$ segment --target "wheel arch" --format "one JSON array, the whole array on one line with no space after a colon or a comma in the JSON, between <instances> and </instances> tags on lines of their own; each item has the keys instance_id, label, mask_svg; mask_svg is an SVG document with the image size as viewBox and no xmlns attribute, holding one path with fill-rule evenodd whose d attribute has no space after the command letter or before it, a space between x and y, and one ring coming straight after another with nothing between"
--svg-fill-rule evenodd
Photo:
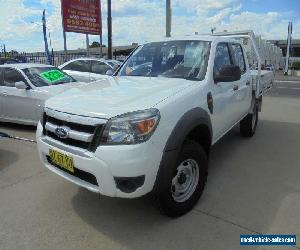
<instances>
[{"instance_id":1,"label":"wheel arch","mask_svg":"<svg viewBox=\"0 0 300 250\"><path fill-rule=\"evenodd\" d=\"M183 143L187 138L196 141L202 145L207 153L209 152L209 148L211 144L212 138L212 127L210 117L207 111L201 108L194 108L183 115L179 120L170 135L168 139L165 147L164 152L175 150L180 148Z\"/></svg>"},{"instance_id":2,"label":"wheel arch","mask_svg":"<svg viewBox=\"0 0 300 250\"><path fill-rule=\"evenodd\" d=\"M154 192L158 192L166 187L167 183L165 183L163 176L172 170L173 164L176 164L178 154L180 151L183 144L186 139L194 140L202 145L208 157L212 139L212 129L210 117L207 111L201 108L194 108L183 115L179 120L173 129L169 137L165 146L163 154L157 174L156 179L153 190Z\"/></svg>"}]
</instances>

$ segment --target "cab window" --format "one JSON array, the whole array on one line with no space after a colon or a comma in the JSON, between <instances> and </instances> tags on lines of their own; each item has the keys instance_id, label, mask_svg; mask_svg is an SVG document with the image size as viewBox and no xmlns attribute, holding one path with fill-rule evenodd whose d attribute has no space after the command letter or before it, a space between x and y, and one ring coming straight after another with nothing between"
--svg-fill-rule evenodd
<instances>
[{"instance_id":1,"label":"cab window","mask_svg":"<svg viewBox=\"0 0 300 250\"><path fill-rule=\"evenodd\" d=\"M244 56L242 48L240 44L233 44L231 45L232 49L232 52L234 60L234 64L240 68L241 72L241 74L244 74L246 71L246 66L244 58Z\"/></svg>"},{"instance_id":2,"label":"cab window","mask_svg":"<svg viewBox=\"0 0 300 250\"><path fill-rule=\"evenodd\" d=\"M229 48L227 43L219 43L216 48L216 52L214 62L214 76L220 75L219 74L221 69L223 65L233 65L233 63L232 59L230 55Z\"/></svg>"}]
</instances>

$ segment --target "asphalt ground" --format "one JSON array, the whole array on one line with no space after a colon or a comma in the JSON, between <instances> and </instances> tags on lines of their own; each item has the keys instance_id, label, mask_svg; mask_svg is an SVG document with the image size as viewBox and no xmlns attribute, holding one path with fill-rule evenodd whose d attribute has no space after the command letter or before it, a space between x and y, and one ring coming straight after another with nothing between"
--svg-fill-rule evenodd
<instances>
[{"instance_id":1,"label":"asphalt ground","mask_svg":"<svg viewBox=\"0 0 300 250\"><path fill-rule=\"evenodd\" d=\"M292 82L281 77L274 83L274 87L263 99L263 106L255 136L250 139L241 138L236 127L212 148L208 182L203 195L193 211L177 219L171 219L161 215L150 197L131 200L107 198L78 187L45 169L39 161L35 143L6 139L0 139L0 249L202 249L206 250L265 249L300 249L300 88L300 79ZM239 244L240 234L297 234L297 247L259 247L244 247ZM31 139L35 139L35 128L1 123L0 131L13 135Z\"/></svg>"}]
</instances>

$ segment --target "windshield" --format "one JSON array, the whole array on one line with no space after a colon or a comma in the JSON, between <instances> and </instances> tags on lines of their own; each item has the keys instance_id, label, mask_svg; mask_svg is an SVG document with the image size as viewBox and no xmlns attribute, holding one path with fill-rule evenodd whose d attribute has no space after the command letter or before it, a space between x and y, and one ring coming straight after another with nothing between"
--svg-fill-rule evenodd
<instances>
[{"instance_id":1,"label":"windshield","mask_svg":"<svg viewBox=\"0 0 300 250\"><path fill-rule=\"evenodd\" d=\"M59 69L55 67L33 67L31 68L26 68L22 70L29 79L34 86L39 87L55 85L73 82L77 81Z\"/></svg>"},{"instance_id":2,"label":"windshield","mask_svg":"<svg viewBox=\"0 0 300 250\"><path fill-rule=\"evenodd\" d=\"M180 78L201 80L205 77L210 48L210 42L202 41L183 40L179 41L155 42L147 44L138 49L125 63L119 73L122 76L142 76Z\"/></svg>"}]
</instances>

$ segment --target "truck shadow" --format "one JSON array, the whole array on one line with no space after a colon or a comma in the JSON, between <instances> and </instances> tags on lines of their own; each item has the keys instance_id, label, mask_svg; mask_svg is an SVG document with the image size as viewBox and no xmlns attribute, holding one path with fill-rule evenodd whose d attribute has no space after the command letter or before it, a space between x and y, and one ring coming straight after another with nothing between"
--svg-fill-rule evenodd
<instances>
[{"instance_id":1,"label":"truck shadow","mask_svg":"<svg viewBox=\"0 0 300 250\"><path fill-rule=\"evenodd\" d=\"M123 247L134 248L142 248L146 239L150 242L146 247L154 244L151 240L160 239L172 240L180 245L185 239L186 235L181 232L196 231L200 247L205 238L201 232L207 232L211 235L215 232L207 222L202 221L204 214L209 214L216 218L221 218L222 222L228 221L228 227L234 224L261 233L267 232L275 216L285 197L291 193L299 186L300 172L299 166L300 162L300 124L261 120L257 129L256 135L252 139L241 138L237 127L232 130L212 148L208 182L202 197L196 206L195 211L175 220L165 217L159 213L150 196L132 200L115 199L103 197L82 189L72 199L74 209L82 219L103 234L108 236L114 241L120 243ZM169 236L170 229L173 235ZM294 161L290 160L292 155Z\"/></svg>"},{"instance_id":2,"label":"truck shadow","mask_svg":"<svg viewBox=\"0 0 300 250\"><path fill-rule=\"evenodd\" d=\"M234 129L212 148L208 182L202 199L197 205L197 209L245 227L257 232L267 232L275 216L285 197L295 192L300 184L300 170L299 166L300 162L300 124L296 123L281 122L265 120L260 120L255 136L251 138L242 138L239 134L238 127Z\"/></svg>"},{"instance_id":3,"label":"truck shadow","mask_svg":"<svg viewBox=\"0 0 300 250\"><path fill-rule=\"evenodd\" d=\"M8 129L12 131L23 132L32 132L36 131L36 126L26 125L16 124L12 123L0 122L0 131L1 129L1 128L6 129Z\"/></svg>"}]
</instances>

